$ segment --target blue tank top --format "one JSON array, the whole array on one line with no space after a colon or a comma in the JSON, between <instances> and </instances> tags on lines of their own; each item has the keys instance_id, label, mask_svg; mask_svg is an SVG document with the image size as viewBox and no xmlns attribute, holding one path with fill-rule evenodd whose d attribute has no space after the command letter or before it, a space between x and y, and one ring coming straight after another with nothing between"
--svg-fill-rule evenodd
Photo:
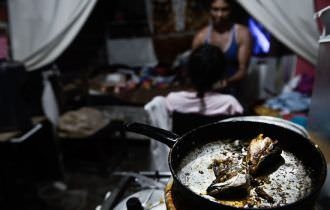
<instances>
[{"instance_id":1,"label":"blue tank top","mask_svg":"<svg viewBox=\"0 0 330 210\"><path fill-rule=\"evenodd\" d=\"M226 60L227 61L226 76L229 77L230 77L236 73L238 69L238 44L236 38L236 32L235 27L234 25L231 29L231 35L230 40L227 46L228 46L226 50L223 52ZM212 31L213 30L213 26L210 24L209 28L208 26L208 31L205 42L206 43L210 44Z\"/></svg>"}]
</instances>

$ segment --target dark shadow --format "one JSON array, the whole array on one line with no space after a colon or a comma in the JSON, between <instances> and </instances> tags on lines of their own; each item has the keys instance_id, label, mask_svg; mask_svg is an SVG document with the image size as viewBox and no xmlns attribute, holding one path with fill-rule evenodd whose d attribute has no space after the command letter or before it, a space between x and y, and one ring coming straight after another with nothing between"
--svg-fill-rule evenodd
<instances>
[{"instance_id":1,"label":"dark shadow","mask_svg":"<svg viewBox=\"0 0 330 210\"><path fill-rule=\"evenodd\" d=\"M278 170L279 167L285 163L285 162L284 158L280 155L278 155L271 157L267 158L263 161L259 167L259 168L256 175L254 176L259 177L267 176L269 175L277 170Z\"/></svg>"}]
</instances>

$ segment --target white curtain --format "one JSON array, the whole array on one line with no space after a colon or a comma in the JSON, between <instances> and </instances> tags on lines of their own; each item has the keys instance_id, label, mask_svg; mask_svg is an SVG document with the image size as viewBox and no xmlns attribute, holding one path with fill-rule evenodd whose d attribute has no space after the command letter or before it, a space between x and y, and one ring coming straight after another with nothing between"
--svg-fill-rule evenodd
<instances>
[{"instance_id":1,"label":"white curtain","mask_svg":"<svg viewBox=\"0 0 330 210\"><path fill-rule=\"evenodd\" d=\"M316 65L318 53L318 44L319 34L314 16L314 0L290 0L286 1L280 0L238 0L239 3L254 17L260 22L279 40L296 53L312 63Z\"/></svg>"},{"instance_id":2,"label":"white curtain","mask_svg":"<svg viewBox=\"0 0 330 210\"><path fill-rule=\"evenodd\" d=\"M52 62L65 50L75 37L88 17L96 3L98 0L8 0L9 8L10 35L12 55L14 60L23 62L29 71L42 67Z\"/></svg>"}]
</instances>

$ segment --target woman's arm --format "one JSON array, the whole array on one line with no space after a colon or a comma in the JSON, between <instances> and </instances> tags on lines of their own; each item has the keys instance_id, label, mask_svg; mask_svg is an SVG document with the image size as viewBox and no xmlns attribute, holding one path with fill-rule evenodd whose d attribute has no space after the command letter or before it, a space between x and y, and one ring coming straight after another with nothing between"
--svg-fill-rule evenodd
<instances>
[{"instance_id":1,"label":"woman's arm","mask_svg":"<svg viewBox=\"0 0 330 210\"><path fill-rule=\"evenodd\" d=\"M234 83L243 79L246 74L250 59L251 55L252 44L252 40L251 35L247 27L242 25L237 25L237 31L236 38L239 46L238 47L238 69L236 73L231 77L227 79L227 83Z\"/></svg>"}]
</instances>

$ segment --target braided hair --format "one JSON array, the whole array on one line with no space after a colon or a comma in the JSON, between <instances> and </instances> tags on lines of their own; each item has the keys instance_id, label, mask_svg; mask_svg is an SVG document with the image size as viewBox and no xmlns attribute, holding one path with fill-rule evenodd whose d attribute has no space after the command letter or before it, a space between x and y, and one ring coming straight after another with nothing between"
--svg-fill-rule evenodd
<instances>
[{"instance_id":1,"label":"braided hair","mask_svg":"<svg viewBox=\"0 0 330 210\"><path fill-rule=\"evenodd\" d=\"M187 72L193 87L197 92L197 97L201 98L201 111L205 110L204 94L207 92L212 91L214 84L220 80L224 79L226 66L225 58L223 53L219 47L212 45L208 44L204 44L193 50L189 58L187 68L188 72Z\"/></svg>"}]
</instances>

